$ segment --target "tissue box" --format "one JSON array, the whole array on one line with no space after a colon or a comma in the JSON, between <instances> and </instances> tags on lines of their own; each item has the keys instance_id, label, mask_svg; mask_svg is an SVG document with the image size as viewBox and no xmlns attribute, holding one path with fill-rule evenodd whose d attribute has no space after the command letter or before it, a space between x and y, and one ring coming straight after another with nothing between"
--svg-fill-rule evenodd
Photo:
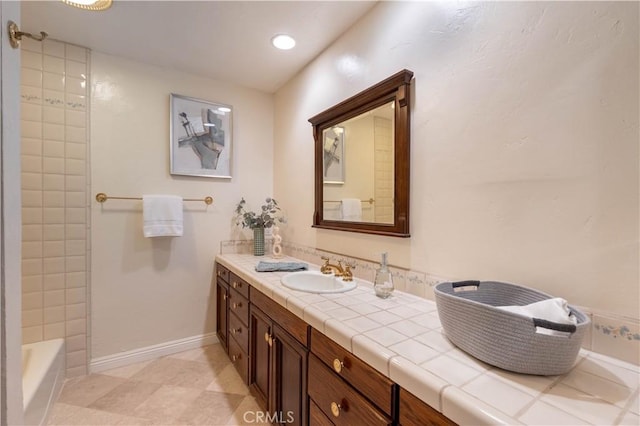
<instances>
[{"instance_id":1,"label":"tissue box","mask_svg":"<svg viewBox=\"0 0 640 426\"><path fill-rule=\"evenodd\" d=\"M496 308L496 306L516 305L521 306L551 298L553 296L528 288L508 283L489 281L464 281L455 283L451 282L439 283L434 289L438 312L445 334L458 348L491 365L514 372L537 375L557 375L565 373L572 368L579 352L584 334L589 327L590 321L587 315L569 304L570 312L577 317L577 325L566 325L531 318ZM555 330L554 334L540 333L540 328L547 330Z\"/></svg>"}]
</instances>

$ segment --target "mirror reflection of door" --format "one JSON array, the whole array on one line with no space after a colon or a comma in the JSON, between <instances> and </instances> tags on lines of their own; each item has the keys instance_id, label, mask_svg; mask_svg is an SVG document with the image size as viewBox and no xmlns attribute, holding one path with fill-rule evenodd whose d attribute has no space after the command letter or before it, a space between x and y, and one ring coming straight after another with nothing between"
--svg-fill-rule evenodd
<instances>
[{"instance_id":1,"label":"mirror reflection of door","mask_svg":"<svg viewBox=\"0 0 640 426\"><path fill-rule=\"evenodd\" d=\"M392 224L394 212L394 117L393 102L389 102L377 108L323 130L324 151L323 160L323 218L327 220Z\"/></svg>"}]
</instances>

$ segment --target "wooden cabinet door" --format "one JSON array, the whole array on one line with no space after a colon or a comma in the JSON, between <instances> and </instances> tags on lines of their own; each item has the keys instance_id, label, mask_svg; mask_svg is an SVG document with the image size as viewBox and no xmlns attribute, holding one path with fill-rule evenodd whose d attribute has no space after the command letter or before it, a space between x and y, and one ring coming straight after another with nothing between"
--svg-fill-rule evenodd
<instances>
[{"instance_id":1,"label":"wooden cabinet door","mask_svg":"<svg viewBox=\"0 0 640 426\"><path fill-rule=\"evenodd\" d=\"M271 349L269 343L271 336L271 322L268 316L263 313L252 305L250 309L250 322L249 359L250 363L249 372L249 386L253 391L258 403L264 408L268 410L270 391Z\"/></svg>"},{"instance_id":2,"label":"wooden cabinet door","mask_svg":"<svg viewBox=\"0 0 640 426\"><path fill-rule=\"evenodd\" d=\"M275 323L272 329L273 333L272 358L272 376L273 390L272 404L270 404L270 411L276 414L276 421L282 424L303 426L308 424L307 401L307 368L308 352L306 348Z\"/></svg>"},{"instance_id":3,"label":"wooden cabinet door","mask_svg":"<svg viewBox=\"0 0 640 426\"><path fill-rule=\"evenodd\" d=\"M227 342L228 334L228 296L229 292L228 285L220 278L216 278L216 332L219 340L226 352L228 349L228 340Z\"/></svg>"}]
</instances>

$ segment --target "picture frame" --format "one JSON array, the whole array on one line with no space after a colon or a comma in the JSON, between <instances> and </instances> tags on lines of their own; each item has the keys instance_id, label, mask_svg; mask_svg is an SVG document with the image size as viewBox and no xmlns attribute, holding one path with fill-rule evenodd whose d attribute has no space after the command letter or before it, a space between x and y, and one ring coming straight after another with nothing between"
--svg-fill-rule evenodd
<instances>
[{"instance_id":1,"label":"picture frame","mask_svg":"<svg viewBox=\"0 0 640 426\"><path fill-rule=\"evenodd\" d=\"M345 178L345 149L344 145L345 141L345 131L344 127L338 126L334 126L323 131L323 183L328 184L344 184Z\"/></svg>"},{"instance_id":2,"label":"picture frame","mask_svg":"<svg viewBox=\"0 0 640 426\"><path fill-rule=\"evenodd\" d=\"M232 120L233 110L232 106L175 94L171 93L170 98L170 175L177 175L216 178L231 179L232 139Z\"/></svg>"}]
</instances>

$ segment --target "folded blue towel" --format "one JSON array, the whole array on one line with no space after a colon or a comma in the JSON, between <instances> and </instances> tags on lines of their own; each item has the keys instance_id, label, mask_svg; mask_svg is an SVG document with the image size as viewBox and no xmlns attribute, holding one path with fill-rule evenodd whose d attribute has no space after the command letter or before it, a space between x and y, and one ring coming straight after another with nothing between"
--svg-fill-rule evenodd
<instances>
[{"instance_id":1,"label":"folded blue towel","mask_svg":"<svg viewBox=\"0 0 640 426\"><path fill-rule=\"evenodd\" d=\"M294 271L307 270L309 266L305 263L299 262L267 262L261 261L256 265L255 270L258 272L263 272L286 271Z\"/></svg>"}]
</instances>

